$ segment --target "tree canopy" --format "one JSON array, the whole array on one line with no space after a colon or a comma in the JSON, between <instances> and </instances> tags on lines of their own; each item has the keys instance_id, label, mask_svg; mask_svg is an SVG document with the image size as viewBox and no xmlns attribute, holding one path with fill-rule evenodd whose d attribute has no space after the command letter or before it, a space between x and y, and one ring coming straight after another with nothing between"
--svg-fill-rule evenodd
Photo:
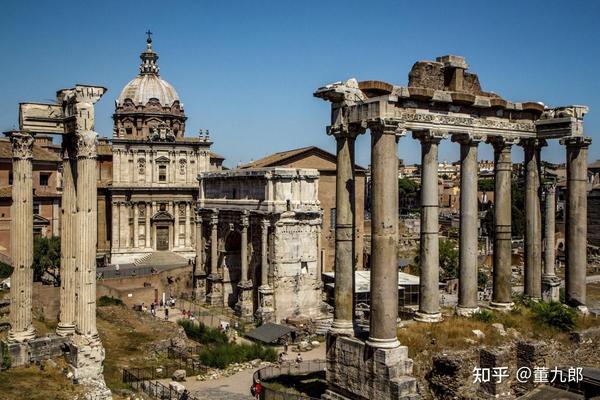
<instances>
[{"instance_id":1,"label":"tree canopy","mask_svg":"<svg viewBox=\"0 0 600 400\"><path fill-rule=\"evenodd\" d=\"M40 237L34 238L34 252L33 256L34 276L34 281L41 281L45 274L47 274L54 278L55 284L59 284L60 280L59 274L60 260L60 238L54 236L50 238Z\"/></svg>"}]
</instances>

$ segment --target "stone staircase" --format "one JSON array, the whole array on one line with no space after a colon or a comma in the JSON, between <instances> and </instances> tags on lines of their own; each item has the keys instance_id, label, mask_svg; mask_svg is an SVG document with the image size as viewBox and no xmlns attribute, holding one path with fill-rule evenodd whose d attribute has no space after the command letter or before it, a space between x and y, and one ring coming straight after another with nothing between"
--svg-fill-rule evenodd
<instances>
[{"instance_id":1,"label":"stone staircase","mask_svg":"<svg viewBox=\"0 0 600 400\"><path fill-rule=\"evenodd\" d=\"M167 251L156 251L143 256L135 260L134 264L138 267L155 267L178 266L184 266L188 264L188 260L185 258L173 252Z\"/></svg>"}]
</instances>

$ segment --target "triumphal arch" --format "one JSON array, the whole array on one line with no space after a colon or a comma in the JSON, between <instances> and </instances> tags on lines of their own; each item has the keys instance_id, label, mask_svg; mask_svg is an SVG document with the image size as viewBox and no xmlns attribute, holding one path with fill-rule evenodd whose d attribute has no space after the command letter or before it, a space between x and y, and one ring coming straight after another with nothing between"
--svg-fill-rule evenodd
<instances>
[{"instance_id":1,"label":"triumphal arch","mask_svg":"<svg viewBox=\"0 0 600 400\"><path fill-rule=\"evenodd\" d=\"M540 154L549 139L559 139L566 148L567 174L566 237L566 302L573 306L585 307L587 183L587 154L591 140L583 133L583 117L587 110L584 106L549 108L538 102L511 102L494 93L483 91L476 74L467 72L468 67L463 57L449 55L415 63L410 72L407 88L383 82L349 80L320 87L313 95L331 103L331 124L326 130L337 142L335 302L334 321L327 340L327 377L329 388L324 399L412 399L418 397L407 347L400 344L397 337L398 293L398 264L397 260L398 222L397 146L410 130L413 138L420 141L422 150L420 304L415 319L424 322L441 321L438 284L439 268L438 233L438 146L442 140L450 139L460 145L460 236L459 299L456 313L468 316L478 310L477 287L477 153L479 144L493 145L495 162L495 191L493 279L493 293L489 308L504 310L511 309L511 153L514 146L521 146L524 150L526 177L525 294L532 298L557 299L559 281L554 272L554 187L546 187L546 220L553 224L546 231L547 250L542 261ZM372 212L371 316L369 331L365 338L354 328L352 299L354 270L353 249L354 144L357 137L368 130L371 136Z\"/></svg>"}]
</instances>

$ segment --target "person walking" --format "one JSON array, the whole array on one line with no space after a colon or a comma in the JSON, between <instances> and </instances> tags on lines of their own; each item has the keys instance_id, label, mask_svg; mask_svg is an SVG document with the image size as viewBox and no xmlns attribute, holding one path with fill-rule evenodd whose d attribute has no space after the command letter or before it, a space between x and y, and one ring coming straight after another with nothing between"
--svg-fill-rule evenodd
<instances>
[{"instance_id":1,"label":"person walking","mask_svg":"<svg viewBox=\"0 0 600 400\"><path fill-rule=\"evenodd\" d=\"M169 309L166 305L164 309L164 314L165 320L167 320L168 322L169 314Z\"/></svg>"}]
</instances>

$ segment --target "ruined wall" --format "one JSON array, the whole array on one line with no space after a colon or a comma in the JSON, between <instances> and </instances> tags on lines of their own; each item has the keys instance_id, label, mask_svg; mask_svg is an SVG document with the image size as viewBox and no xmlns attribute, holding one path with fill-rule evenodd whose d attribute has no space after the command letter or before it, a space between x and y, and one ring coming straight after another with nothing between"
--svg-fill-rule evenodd
<instances>
[{"instance_id":1,"label":"ruined wall","mask_svg":"<svg viewBox=\"0 0 600 400\"><path fill-rule=\"evenodd\" d=\"M275 224L273 239L273 250L272 269L274 286L275 320L278 322L287 317L303 315L313 317L319 315L321 299L321 281L318 275L318 234L320 230L320 218L307 218L299 213L283 213L282 218Z\"/></svg>"}]
</instances>

